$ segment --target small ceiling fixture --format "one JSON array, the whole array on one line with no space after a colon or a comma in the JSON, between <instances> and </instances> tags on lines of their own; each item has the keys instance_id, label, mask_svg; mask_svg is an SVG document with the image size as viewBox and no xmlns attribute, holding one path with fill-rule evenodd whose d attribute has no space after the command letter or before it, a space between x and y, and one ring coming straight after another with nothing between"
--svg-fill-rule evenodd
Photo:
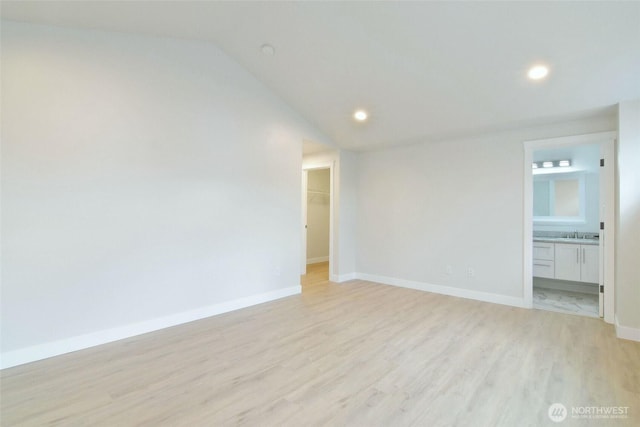
<instances>
[{"instance_id":1,"label":"small ceiling fixture","mask_svg":"<svg viewBox=\"0 0 640 427\"><path fill-rule=\"evenodd\" d=\"M266 55L273 56L275 53L275 49L272 45L268 44L263 44L261 47L261 52Z\"/></svg>"},{"instance_id":2,"label":"small ceiling fixture","mask_svg":"<svg viewBox=\"0 0 640 427\"><path fill-rule=\"evenodd\" d=\"M363 121L367 119L368 115L364 110L356 110L353 116L357 121Z\"/></svg>"},{"instance_id":3,"label":"small ceiling fixture","mask_svg":"<svg viewBox=\"0 0 640 427\"><path fill-rule=\"evenodd\" d=\"M538 80L542 79L547 76L549 71L548 67L547 67L543 65L538 65L531 67L528 72L528 77L533 80Z\"/></svg>"}]
</instances>

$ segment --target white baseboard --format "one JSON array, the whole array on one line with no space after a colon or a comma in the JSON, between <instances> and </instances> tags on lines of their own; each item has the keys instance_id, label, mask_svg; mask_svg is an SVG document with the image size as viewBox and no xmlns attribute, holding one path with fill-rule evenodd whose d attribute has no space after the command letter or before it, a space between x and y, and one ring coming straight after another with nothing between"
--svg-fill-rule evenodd
<instances>
[{"instance_id":1,"label":"white baseboard","mask_svg":"<svg viewBox=\"0 0 640 427\"><path fill-rule=\"evenodd\" d=\"M308 258L306 262L308 264L306 265L311 264L329 261L329 256L326 256L322 257Z\"/></svg>"},{"instance_id":2,"label":"white baseboard","mask_svg":"<svg viewBox=\"0 0 640 427\"><path fill-rule=\"evenodd\" d=\"M125 326L96 332L24 348L3 353L0 358L0 369L3 369L72 352L131 337L177 325L236 310L301 293L301 286L298 285L220 303L205 307Z\"/></svg>"},{"instance_id":3,"label":"white baseboard","mask_svg":"<svg viewBox=\"0 0 640 427\"><path fill-rule=\"evenodd\" d=\"M615 325L616 335L618 338L630 340L635 341L640 341L640 329L620 325L617 315L615 317Z\"/></svg>"},{"instance_id":4,"label":"white baseboard","mask_svg":"<svg viewBox=\"0 0 640 427\"><path fill-rule=\"evenodd\" d=\"M337 283L341 283L352 280L356 279L356 273L347 273L349 274L344 274L335 276L335 280L331 280Z\"/></svg>"},{"instance_id":5,"label":"white baseboard","mask_svg":"<svg viewBox=\"0 0 640 427\"><path fill-rule=\"evenodd\" d=\"M523 308L526 308L525 303L523 298L514 297L459 288L432 284L382 276L360 273L355 273L356 278L360 279L384 284L429 292L464 298L499 304Z\"/></svg>"}]
</instances>

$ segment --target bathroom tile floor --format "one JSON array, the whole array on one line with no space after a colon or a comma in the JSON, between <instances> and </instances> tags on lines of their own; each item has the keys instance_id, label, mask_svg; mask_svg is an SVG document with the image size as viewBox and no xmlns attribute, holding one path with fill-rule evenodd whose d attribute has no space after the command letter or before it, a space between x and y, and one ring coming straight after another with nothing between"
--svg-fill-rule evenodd
<instances>
[{"instance_id":1,"label":"bathroom tile floor","mask_svg":"<svg viewBox=\"0 0 640 427\"><path fill-rule=\"evenodd\" d=\"M539 309L564 313L574 314L591 317L599 317L598 308L599 308L598 295L577 292L573 292L543 288L533 287L533 307Z\"/></svg>"}]
</instances>

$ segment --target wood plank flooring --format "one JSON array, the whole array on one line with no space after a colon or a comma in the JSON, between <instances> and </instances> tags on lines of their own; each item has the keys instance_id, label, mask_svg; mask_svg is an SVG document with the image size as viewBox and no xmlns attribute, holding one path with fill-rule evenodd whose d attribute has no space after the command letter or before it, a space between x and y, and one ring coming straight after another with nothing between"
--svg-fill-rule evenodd
<instances>
[{"instance_id":1,"label":"wood plank flooring","mask_svg":"<svg viewBox=\"0 0 640 427\"><path fill-rule=\"evenodd\" d=\"M321 284L325 284L329 279L329 262L319 262L321 263L307 264L307 274L302 276L301 277L301 283L303 290L307 290L316 285Z\"/></svg>"},{"instance_id":2,"label":"wood plank flooring","mask_svg":"<svg viewBox=\"0 0 640 427\"><path fill-rule=\"evenodd\" d=\"M597 319L536 310L526 310L359 281L340 284L319 281L303 286L303 294L121 341L1 371L1 425L6 426L68 425L73 426L206 426L229 425L270 426L280 425L421 426L492 426L585 425L608 426L640 425L640 344L615 338L613 327ZM628 418L617 420L579 420L569 417L561 424L552 423L547 414L550 403L561 402L571 411L572 406L628 406Z\"/></svg>"}]
</instances>

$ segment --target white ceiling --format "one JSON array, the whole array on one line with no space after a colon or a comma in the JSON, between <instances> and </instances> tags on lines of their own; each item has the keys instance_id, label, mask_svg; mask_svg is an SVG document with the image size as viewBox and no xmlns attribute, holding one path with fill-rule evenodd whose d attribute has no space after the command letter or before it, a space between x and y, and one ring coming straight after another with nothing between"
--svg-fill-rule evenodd
<instances>
[{"instance_id":1,"label":"white ceiling","mask_svg":"<svg viewBox=\"0 0 640 427\"><path fill-rule=\"evenodd\" d=\"M26 2L2 1L2 19L213 41L343 148L360 150L389 145L435 140L610 112L617 102L640 97L640 2L200 2L182 1L160 2ZM532 82L526 79L527 68L538 61L548 64L552 70L546 81ZM351 116L356 107L368 110L371 118L366 123L355 123ZM275 47L275 56L262 55L259 47L266 42Z\"/></svg>"}]
</instances>

